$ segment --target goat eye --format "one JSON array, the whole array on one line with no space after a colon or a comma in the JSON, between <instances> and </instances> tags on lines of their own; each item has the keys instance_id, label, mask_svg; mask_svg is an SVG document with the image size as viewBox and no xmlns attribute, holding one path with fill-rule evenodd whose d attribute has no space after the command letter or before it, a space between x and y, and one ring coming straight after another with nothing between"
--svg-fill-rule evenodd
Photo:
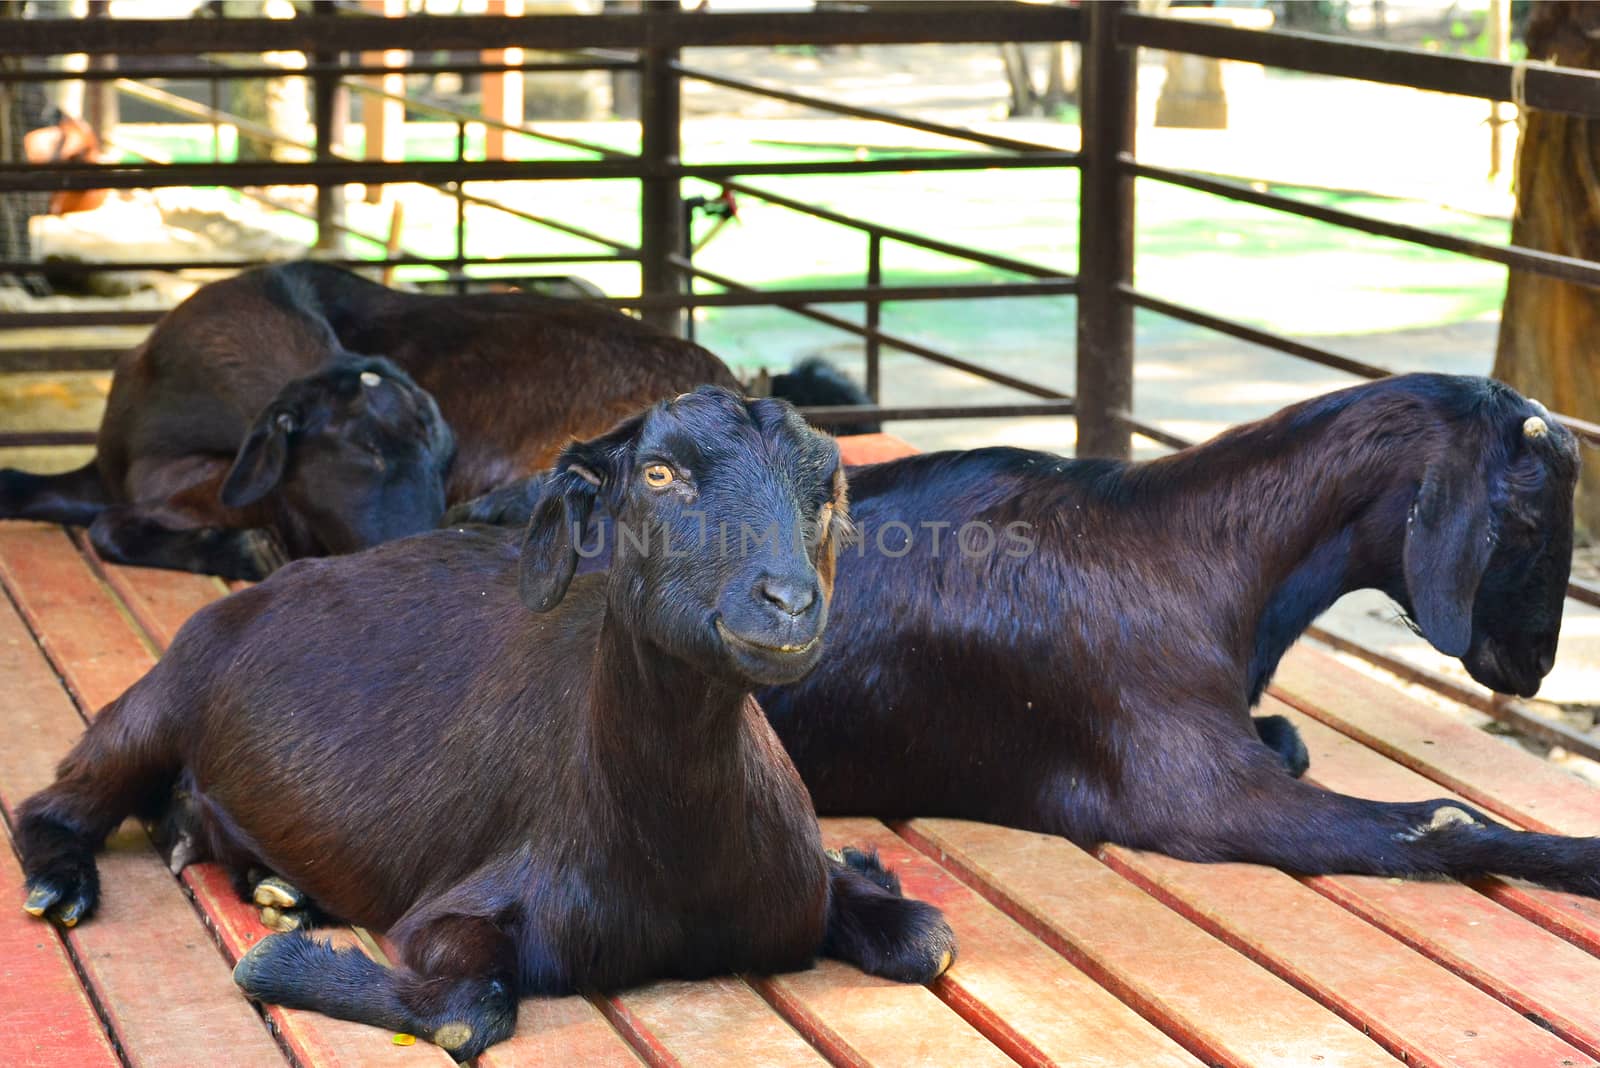
<instances>
[{"instance_id":1,"label":"goat eye","mask_svg":"<svg viewBox=\"0 0 1600 1068\"><path fill-rule=\"evenodd\" d=\"M369 387L374 387L379 385L382 381L381 376L375 372L369 371L364 371L360 373L360 380L363 385Z\"/></svg>"},{"instance_id":2,"label":"goat eye","mask_svg":"<svg viewBox=\"0 0 1600 1068\"><path fill-rule=\"evenodd\" d=\"M647 484L653 488L663 488L671 484L674 480L674 474L668 466L659 463L650 465L643 470L644 478Z\"/></svg>"}]
</instances>

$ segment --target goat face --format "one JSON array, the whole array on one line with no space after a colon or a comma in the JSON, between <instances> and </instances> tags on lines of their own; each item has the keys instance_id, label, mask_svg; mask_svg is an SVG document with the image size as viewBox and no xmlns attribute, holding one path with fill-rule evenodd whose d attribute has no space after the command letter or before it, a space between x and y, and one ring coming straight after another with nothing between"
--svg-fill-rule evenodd
<instances>
[{"instance_id":1,"label":"goat face","mask_svg":"<svg viewBox=\"0 0 1600 1068\"><path fill-rule=\"evenodd\" d=\"M521 585L524 602L537 612L558 604L575 569L578 555L602 552L602 546L578 544L597 498L614 521L603 536L613 538L609 604L635 632L664 651L708 673L747 684L794 682L813 666L820 655L838 540L847 526L845 487L837 444L810 428L786 401L745 400L714 386L657 405L599 438L570 446L557 463L530 523L523 548Z\"/></svg>"},{"instance_id":2,"label":"goat face","mask_svg":"<svg viewBox=\"0 0 1600 1068\"><path fill-rule=\"evenodd\" d=\"M1460 658L1473 678L1494 690L1531 698L1553 665L1571 562L1574 493L1578 469L1577 439L1541 406L1496 383L1471 426L1475 441L1452 437L1425 470L1408 518L1404 555L1406 607L1423 635L1440 651Z\"/></svg>"},{"instance_id":3,"label":"goat face","mask_svg":"<svg viewBox=\"0 0 1600 1068\"><path fill-rule=\"evenodd\" d=\"M387 359L346 355L325 370L290 382L257 418L238 453L220 492L223 505L241 509L271 495L294 516L313 542L304 551L334 553L354 551L434 527L444 513L446 473L454 456L454 440L432 397Z\"/></svg>"}]
</instances>

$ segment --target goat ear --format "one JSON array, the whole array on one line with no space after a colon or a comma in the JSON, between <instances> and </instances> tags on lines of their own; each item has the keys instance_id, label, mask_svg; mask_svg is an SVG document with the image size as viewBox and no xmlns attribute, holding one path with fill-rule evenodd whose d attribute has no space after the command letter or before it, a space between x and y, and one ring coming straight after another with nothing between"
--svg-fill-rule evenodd
<instances>
[{"instance_id":1,"label":"goat ear","mask_svg":"<svg viewBox=\"0 0 1600 1068\"><path fill-rule=\"evenodd\" d=\"M554 609L564 597L577 568L579 542L587 525L600 485L599 477L581 465L571 464L550 475L545 491L535 507L524 537L520 556L519 595L529 611L540 613Z\"/></svg>"},{"instance_id":2,"label":"goat ear","mask_svg":"<svg viewBox=\"0 0 1600 1068\"><path fill-rule=\"evenodd\" d=\"M260 417L250 431L224 481L220 493L221 502L228 508L243 508L260 500L282 480L287 466L290 438L296 428L296 420L291 412L269 410Z\"/></svg>"},{"instance_id":3,"label":"goat ear","mask_svg":"<svg viewBox=\"0 0 1600 1068\"><path fill-rule=\"evenodd\" d=\"M1471 643L1473 602L1492 552L1488 490L1485 478L1468 456L1454 455L1429 465L1415 499L1404 546L1404 572L1414 617L1425 638L1440 652L1457 657L1465 655Z\"/></svg>"},{"instance_id":4,"label":"goat ear","mask_svg":"<svg viewBox=\"0 0 1600 1068\"><path fill-rule=\"evenodd\" d=\"M615 493L627 476L627 458L644 421L644 413L624 421L600 437L571 444L563 451L534 509L523 541L518 591L526 607L535 612L547 612L561 602L576 571L579 542L601 491Z\"/></svg>"}]
</instances>

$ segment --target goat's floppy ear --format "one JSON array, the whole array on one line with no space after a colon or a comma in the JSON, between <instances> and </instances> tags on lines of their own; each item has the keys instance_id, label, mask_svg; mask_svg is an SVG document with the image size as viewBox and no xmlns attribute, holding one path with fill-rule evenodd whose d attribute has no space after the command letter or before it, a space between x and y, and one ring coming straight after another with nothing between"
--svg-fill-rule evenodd
<instances>
[{"instance_id":1,"label":"goat's floppy ear","mask_svg":"<svg viewBox=\"0 0 1600 1068\"><path fill-rule=\"evenodd\" d=\"M553 609L564 597L577 568L579 539L583 537L600 485L600 476L580 465L573 464L559 469L549 476L544 493L535 507L523 540L520 560L519 593L525 607L539 614Z\"/></svg>"},{"instance_id":2,"label":"goat's floppy ear","mask_svg":"<svg viewBox=\"0 0 1600 1068\"><path fill-rule=\"evenodd\" d=\"M220 496L222 503L228 508L243 508L260 500L282 480L287 466L290 440L297 427L295 416L287 411L270 409L259 417L251 429L221 487Z\"/></svg>"},{"instance_id":3,"label":"goat's floppy ear","mask_svg":"<svg viewBox=\"0 0 1600 1068\"><path fill-rule=\"evenodd\" d=\"M1414 503L1404 547L1404 573L1415 620L1425 637L1438 651L1457 658L1467 653L1471 642L1473 601L1492 552L1487 482L1468 451L1466 455L1451 455L1428 466Z\"/></svg>"},{"instance_id":4,"label":"goat's floppy ear","mask_svg":"<svg viewBox=\"0 0 1600 1068\"><path fill-rule=\"evenodd\" d=\"M579 543L601 490L614 490L626 476L628 454L643 421L642 415L627 420L599 438L572 444L562 453L535 506L524 537L520 561L519 593L526 607L535 612L547 612L561 602L577 568Z\"/></svg>"}]
</instances>

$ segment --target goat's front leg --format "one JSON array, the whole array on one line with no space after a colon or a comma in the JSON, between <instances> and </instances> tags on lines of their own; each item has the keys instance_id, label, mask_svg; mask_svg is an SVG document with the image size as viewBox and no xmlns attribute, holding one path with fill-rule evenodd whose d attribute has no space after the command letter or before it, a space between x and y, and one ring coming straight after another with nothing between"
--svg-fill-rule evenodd
<instances>
[{"instance_id":1,"label":"goat's front leg","mask_svg":"<svg viewBox=\"0 0 1600 1068\"><path fill-rule=\"evenodd\" d=\"M259 581L287 562L288 557L278 539L268 530L195 525L183 516L158 506L130 504L110 506L97 514L90 526L90 540L99 554L111 562L197 572L246 581Z\"/></svg>"},{"instance_id":2,"label":"goat's front leg","mask_svg":"<svg viewBox=\"0 0 1600 1068\"><path fill-rule=\"evenodd\" d=\"M387 968L353 948L337 949L300 931L269 936L242 958L234 969L234 979L249 997L263 1002L302 1009L426 1037L463 1062L511 1035L515 1029L518 991L515 947L509 936L484 917L453 914L438 917L410 930L402 947L405 967Z\"/></svg>"},{"instance_id":3,"label":"goat's front leg","mask_svg":"<svg viewBox=\"0 0 1600 1068\"><path fill-rule=\"evenodd\" d=\"M828 854L829 898L825 937L820 955L846 961L872 974L904 982L925 983L937 978L952 965L956 954L955 936L938 909L928 904L902 896L898 878L881 864L875 851L865 852L849 848Z\"/></svg>"}]
</instances>

